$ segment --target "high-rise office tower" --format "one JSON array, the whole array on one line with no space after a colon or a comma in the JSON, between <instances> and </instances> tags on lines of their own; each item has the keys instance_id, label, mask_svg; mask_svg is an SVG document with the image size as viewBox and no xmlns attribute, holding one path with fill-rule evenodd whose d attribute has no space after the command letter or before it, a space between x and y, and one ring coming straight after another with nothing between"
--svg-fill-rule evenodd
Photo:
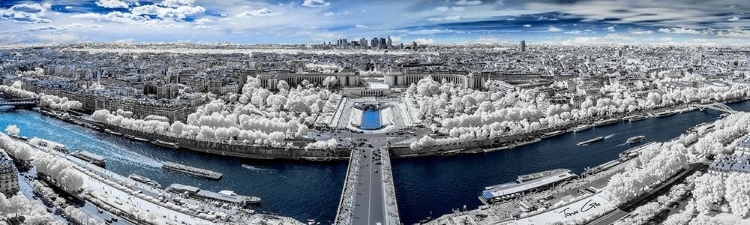
<instances>
[{"instance_id":1,"label":"high-rise office tower","mask_svg":"<svg viewBox=\"0 0 750 225\"><path fill-rule=\"evenodd\" d=\"M388 36L387 41L387 48L392 48L392 40L390 36Z\"/></svg>"},{"instance_id":2,"label":"high-rise office tower","mask_svg":"<svg viewBox=\"0 0 750 225\"><path fill-rule=\"evenodd\" d=\"M525 40L521 40L520 43L520 51L521 53L525 53L526 49L526 45Z\"/></svg>"}]
</instances>

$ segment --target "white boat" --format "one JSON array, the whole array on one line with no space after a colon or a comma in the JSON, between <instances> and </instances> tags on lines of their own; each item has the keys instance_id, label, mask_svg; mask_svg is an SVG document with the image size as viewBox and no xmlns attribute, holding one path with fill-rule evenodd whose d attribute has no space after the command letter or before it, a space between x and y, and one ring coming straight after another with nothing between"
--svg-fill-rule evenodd
<instances>
[{"instance_id":1,"label":"white boat","mask_svg":"<svg viewBox=\"0 0 750 225\"><path fill-rule=\"evenodd\" d=\"M121 136L122 134L118 132L113 131L109 129L107 129L103 130L107 133L118 136Z\"/></svg>"},{"instance_id":2,"label":"white boat","mask_svg":"<svg viewBox=\"0 0 750 225\"><path fill-rule=\"evenodd\" d=\"M641 142L645 139L645 136L633 136L635 137L630 137L627 141L628 144L632 144L636 143Z\"/></svg>"},{"instance_id":3,"label":"white boat","mask_svg":"<svg viewBox=\"0 0 750 225\"><path fill-rule=\"evenodd\" d=\"M155 140L151 142L152 144L160 146L165 147L176 149L179 149L179 145L178 145L175 143L158 140Z\"/></svg>"},{"instance_id":4,"label":"white boat","mask_svg":"<svg viewBox=\"0 0 750 225\"><path fill-rule=\"evenodd\" d=\"M586 125L581 125L577 127L573 128L573 132L575 133L587 130L592 128L592 126L588 124L584 124Z\"/></svg>"},{"instance_id":5,"label":"white boat","mask_svg":"<svg viewBox=\"0 0 750 225\"><path fill-rule=\"evenodd\" d=\"M646 117L641 115L634 115L632 116L631 116L623 118L623 119L627 119L629 122L633 122L642 120L646 119Z\"/></svg>"},{"instance_id":6,"label":"white boat","mask_svg":"<svg viewBox=\"0 0 750 225\"><path fill-rule=\"evenodd\" d=\"M558 131L549 132L542 135L542 138L548 138L552 137L557 136L564 133L564 131L562 131L558 130Z\"/></svg>"}]
</instances>

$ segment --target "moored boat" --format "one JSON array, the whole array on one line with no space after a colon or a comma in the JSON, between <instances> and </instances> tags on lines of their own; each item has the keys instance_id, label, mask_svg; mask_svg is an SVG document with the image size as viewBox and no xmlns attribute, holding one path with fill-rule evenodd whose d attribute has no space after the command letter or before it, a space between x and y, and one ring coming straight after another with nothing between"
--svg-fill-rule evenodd
<instances>
[{"instance_id":1,"label":"moored boat","mask_svg":"<svg viewBox=\"0 0 750 225\"><path fill-rule=\"evenodd\" d=\"M541 138L548 138L552 137L557 136L564 133L564 131L559 130L557 131L549 132L542 135Z\"/></svg>"},{"instance_id":2,"label":"moored boat","mask_svg":"<svg viewBox=\"0 0 750 225\"><path fill-rule=\"evenodd\" d=\"M121 136L122 134L118 132L113 131L109 129L107 129L103 130L107 133L118 136Z\"/></svg>"},{"instance_id":3,"label":"moored boat","mask_svg":"<svg viewBox=\"0 0 750 225\"><path fill-rule=\"evenodd\" d=\"M143 138L138 137L131 135L125 134L124 137L134 140L144 142L148 142L148 140Z\"/></svg>"},{"instance_id":4,"label":"moored boat","mask_svg":"<svg viewBox=\"0 0 750 225\"><path fill-rule=\"evenodd\" d=\"M584 131L592 128L592 126L588 124L583 124L585 125L581 125L574 128L573 129L572 131L575 133Z\"/></svg>"},{"instance_id":5,"label":"moored boat","mask_svg":"<svg viewBox=\"0 0 750 225\"><path fill-rule=\"evenodd\" d=\"M161 188L161 186L158 182L154 181L147 177L135 174L132 174L127 177L135 181L152 186L157 188Z\"/></svg>"},{"instance_id":6,"label":"moored boat","mask_svg":"<svg viewBox=\"0 0 750 225\"><path fill-rule=\"evenodd\" d=\"M163 141L161 140L155 140L151 142L152 144L160 146L165 147L176 149L179 149L179 147L176 143Z\"/></svg>"},{"instance_id":7,"label":"moored boat","mask_svg":"<svg viewBox=\"0 0 750 225\"><path fill-rule=\"evenodd\" d=\"M620 121L618 120L620 119L613 118L612 119L602 120L595 122L594 125L596 127L609 125L614 124Z\"/></svg>"},{"instance_id":8,"label":"moored boat","mask_svg":"<svg viewBox=\"0 0 750 225\"><path fill-rule=\"evenodd\" d=\"M658 118L662 118L672 116L677 114L677 111L675 110L671 110L669 111L661 112L656 114L655 117Z\"/></svg>"}]
</instances>

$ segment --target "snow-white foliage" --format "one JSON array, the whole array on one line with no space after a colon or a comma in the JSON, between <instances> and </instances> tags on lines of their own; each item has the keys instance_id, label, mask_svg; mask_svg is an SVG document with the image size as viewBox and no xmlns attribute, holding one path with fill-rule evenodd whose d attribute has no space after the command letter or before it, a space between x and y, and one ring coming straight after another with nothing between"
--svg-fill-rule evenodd
<instances>
[{"instance_id":1,"label":"snow-white foliage","mask_svg":"<svg viewBox=\"0 0 750 225\"><path fill-rule=\"evenodd\" d=\"M695 187L693 191L693 198L695 199L696 207L697 211L701 214L706 214L710 213L711 207L714 203L720 203L723 199L725 191L724 179L720 176L706 173L699 177L695 181Z\"/></svg>"},{"instance_id":2,"label":"snow-white foliage","mask_svg":"<svg viewBox=\"0 0 750 225\"><path fill-rule=\"evenodd\" d=\"M5 130L6 134L11 135L18 135L20 134L20 130L15 124L11 124L7 126Z\"/></svg>"},{"instance_id":3,"label":"snow-white foliage","mask_svg":"<svg viewBox=\"0 0 750 225\"><path fill-rule=\"evenodd\" d=\"M33 158L33 154L29 148L29 146L16 141L8 136L0 134L0 148L4 149L7 153L19 160L27 161Z\"/></svg>"},{"instance_id":4,"label":"snow-white foliage","mask_svg":"<svg viewBox=\"0 0 750 225\"><path fill-rule=\"evenodd\" d=\"M309 143L305 146L305 149L327 149L331 150L337 148L339 143L338 142L335 138L332 138L326 141L322 140L320 140L315 142Z\"/></svg>"},{"instance_id":5,"label":"snow-white foliage","mask_svg":"<svg viewBox=\"0 0 750 225\"><path fill-rule=\"evenodd\" d=\"M9 198L4 194L0 193L0 217L0 221L4 221L9 218L13 218L21 215L25 217L24 224L43 225L50 224L53 220L52 215L46 211L46 207L42 204L35 201L31 201L22 194L17 194Z\"/></svg>"},{"instance_id":6,"label":"snow-white foliage","mask_svg":"<svg viewBox=\"0 0 750 225\"><path fill-rule=\"evenodd\" d=\"M39 102L41 107L48 107L54 110L68 111L72 109L77 110L82 108L82 103L78 101L70 100L66 97L62 98L54 95L46 95L42 94L39 98Z\"/></svg>"},{"instance_id":7,"label":"snow-white foliage","mask_svg":"<svg viewBox=\"0 0 750 225\"><path fill-rule=\"evenodd\" d=\"M726 186L725 189L725 199L730 207L733 214L739 216L743 216L747 214L750 209L750 174L742 173L732 173L727 177L725 182Z\"/></svg>"},{"instance_id":8,"label":"snow-white foliage","mask_svg":"<svg viewBox=\"0 0 750 225\"><path fill-rule=\"evenodd\" d=\"M92 115L93 119L100 122L144 132L176 136L182 138L206 141L234 143L241 143L266 146L283 147L287 146L286 139L304 137L309 131L308 124L312 124L321 109L328 110L335 110L337 101L328 101L331 96L341 99L340 95L332 94L327 90L322 90L311 85L306 87L290 87L284 82L279 82L279 93L273 93L261 87L258 78L248 77L248 81L243 87L243 94L239 97L237 102L226 102L220 99L214 100L205 105L198 108L195 112L188 115L186 123L179 121L169 124L166 118L155 116L147 116L142 120L129 118L126 112L113 114L104 109L95 111Z\"/></svg>"},{"instance_id":9,"label":"snow-white foliage","mask_svg":"<svg viewBox=\"0 0 750 225\"><path fill-rule=\"evenodd\" d=\"M317 73L324 73L328 74L335 73L342 70L342 68L337 65L323 64L307 63L309 64L305 64L304 72Z\"/></svg>"},{"instance_id":10,"label":"snow-white foliage","mask_svg":"<svg viewBox=\"0 0 750 225\"><path fill-rule=\"evenodd\" d=\"M37 98L38 96L36 93L28 91L22 89L20 81L16 81L13 86L0 85L0 92L2 92L11 96L17 97L20 98Z\"/></svg>"},{"instance_id":11,"label":"snow-white foliage","mask_svg":"<svg viewBox=\"0 0 750 225\"><path fill-rule=\"evenodd\" d=\"M508 88L488 88L488 91L465 89L453 83L437 82L428 76L408 88L403 99L412 118L425 120L429 123L440 123L438 132L455 137L471 132L479 135L466 141L533 132L541 129L558 127L600 116L604 116L695 103L710 103L744 98L750 96L750 86L737 83L724 87L710 86L680 89L672 88L663 88L651 92L644 98L620 85L607 85L601 90L612 94L595 100L588 97L581 102L578 108L567 104L558 105L547 102L546 93L529 90L516 90Z\"/></svg>"},{"instance_id":12,"label":"snow-white foliage","mask_svg":"<svg viewBox=\"0 0 750 225\"><path fill-rule=\"evenodd\" d=\"M36 152L33 163L38 172L49 176L60 185L65 190L73 192L82 189L84 182L84 178L80 171L75 169L73 164L67 160L60 158L44 152Z\"/></svg>"}]
</instances>

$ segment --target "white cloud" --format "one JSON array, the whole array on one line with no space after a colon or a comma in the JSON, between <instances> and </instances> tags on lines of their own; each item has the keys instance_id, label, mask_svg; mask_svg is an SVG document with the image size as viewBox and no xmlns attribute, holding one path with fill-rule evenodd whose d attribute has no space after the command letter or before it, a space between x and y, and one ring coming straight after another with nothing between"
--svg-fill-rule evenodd
<instances>
[{"instance_id":1,"label":"white cloud","mask_svg":"<svg viewBox=\"0 0 750 225\"><path fill-rule=\"evenodd\" d=\"M415 42L419 45L430 45L435 44L435 43L434 39L417 38L417 39L412 40Z\"/></svg>"},{"instance_id":2,"label":"white cloud","mask_svg":"<svg viewBox=\"0 0 750 225\"><path fill-rule=\"evenodd\" d=\"M473 41L472 41L468 43L485 44L492 44L505 43L509 43L507 40L501 39L497 37L493 36L482 36L477 39Z\"/></svg>"},{"instance_id":3,"label":"white cloud","mask_svg":"<svg viewBox=\"0 0 750 225\"><path fill-rule=\"evenodd\" d=\"M678 34L701 34L701 32L697 30L693 29L686 28L682 27L678 27L674 28L662 28L658 29L658 31L663 33Z\"/></svg>"},{"instance_id":4,"label":"white cloud","mask_svg":"<svg viewBox=\"0 0 750 225\"><path fill-rule=\"evenodd\" d=\"M445 20L451 21L455 21L463 19L462 18L462 17L457 15L455 16L450 16L445 18Z\"/></svg>"},{"instance_id":5,"label":"white cloud","mask_svg":"<svg viewBox=\"0 0 750 225\"><path fill-rule=\"evenodd\" d=\"M528 28L532 26L533 25L528 24L524 24L526 25L523 25L523 27Z\"/></svg>"},{"instance_id":6,"label":"white cloud","mask_svg":"<svg viewBox=\"0 0 750 225\"><path fill-rule=\"evenodd\" d=\"M304 0L303 4L301 5L308 7L326 7L330 5L331 3L324 0Z\"/></svg>"},{"instance_id":7,"label":"white cloud","mask_svg":"<svg viewBox=\"0 0 750 225\"><path fill-rule=\"evenodd\" d=\"M631 30L630 33L632 34L641 35L647 34L651 34L655 33L651 30L643 30L638 29L634 30Z\"/></svg>"},{"instance_id":8,"label":"white cloud","mask_svg":"<svg viewBox=\"0 0 750 225\"><path fill-rule=\"evenodd\" d=\"M738 21L740 18L736 16L733 17L729 19L726 20L728 21Z\"/></svg>"},{"instance_id":9,"label":"white cloud","mask_svg":"<svg viewBox=\"0 0 750 225\"><path fill-rule=\"evenodd\" d=\"M74 8L71 6L65 6L64 8L69 10L70 9Z\"/></svg>"},{"instance_id":10,"label":"white cloud","mask_svg":"<svg viewBox=\"0 0 750 225\"><path fill-rule=\"evenodd\" d=\"M563 30L552 25L550 25L547 31L552 32L559 32L563 31Z\"/></svg>"},{"instance_id":11,"label":"white cloud","mask_svg":"<svg viewBox=\"0 0 750 225\"><path fill-rule=\"evenodd\" d=\"M128 8L128 4L126 2L119 0L97 0L95 4L100 7L107 8Z\"/></svg>"},{"instance_id":12,"label":"white cloud","mask_svg":"<svg viewBox=\"0 0 750 225\"><path fill-rule=\"evenodd\" d=\"M280 15L282 13L276 12L275 12L267 8L263 8L261 9L245 11L237 15L236 16L236 17L241 18L255 17L272 16Z\"/></svg>"},{"instance_id":13,"label":"white cloud","mask_svg":"<svg viewBox=\"0 0 750 225\"><path fill-rule=\"evenodd\" d=\"M391 39L393 43L401 42L402 38L399 36L390 36Z\"/></svg>"},{"instance_id":14,"label":"white cloud","mask_svg":"<svg viewBox=\"0 0 750 225\"><path fill-rule=\"evenodd\" d=\"M432 22L441 21L443 20L443 18L433 17L429 18L427 18L427 20Z\"/></svg>"},{"instance_id":15,"label":"white cloud","mask_svg":"<svg viewBox=\"0 0 750 225\"><path fill-rule=\"evenodd\" d=\"M335 13L331 12L326 12L326 13L322 15L326 17L331 17L335 15Z\"/></svg>"},{"instance_id":16,"label":"white cloud","mask_svg":"<svg viewBox=\"0 0 750 225\"><path fill-rule=\"evenodd\" d=\"M14 5L7 9L0 9L0 18L5 19L11 20L16 22L35 23L50 23L51 20L41 17L45 16L46 11L50 9L51 5L49 4L42 4L34 3L32 4L20 4Z\"/></svg>"},{"instance_id":17,"label":"white cloud","mask_svg":"<svg viewBox=\"0 0 750 225\"><path fill-rule=\"evenodd\" d=\"M363 29L369 28L368 26L360 24L357 24L353 27Z\"/></svg>"},{"instance_id":18,"label":"white cloud","mask_svg":"<svg viewBox=\"0 0 750 225\"><path fill-rule=\"evenodd\" d=\"M135 41L136 40L132 38L128 38L126 39L119 39L115 41L114 42L114 43L125 44L130 43L134 43Z\"/></svg>"},{"instance_id":19,"label":"white cloud","mask_svg":"<svg viewBox=\"0 0 750 225\"><path fill-rule=\"evenodd\" d=\"M168 7L172 7L174 8L182 6L191 6L194 2L194 0L165 0L158 4L160 5Z\"/></svg>"},{"instance_id":20,"label":"white cloud","mask_svg":"<svg viewBox=\"0 0 750 225\"><path fill-rule=\"evenodd\" d=\"M477 0L473 0L469 1L465 0L460 0L455 3L457 5L477 5L482 3L481 1Z\"/></svg>"},{"instance_id":21,"label":"white cloud","mask_svg":"<svg viewBox=\"0 0 750 225\"><path fill-rule=\"evenodd\" d=\"M164 19L165 18L172 18L180 20L185 18L189 15L205 12L205 8L199 6L185 5L181 5L174 8L170 7L162 7L155 5L145 5L143 6L139 6L132 9L131 13L135 15L149 15ZM176 3L170 3L173 4L178 4ZM180 1L176 0L174 1Z\"/></svg>"},{"instance_id":22,"label":"white cloud","mask_svg":"<svg viewBox=\"0 0 750 225\"><path fill-rule=\"evenodd\" d=\"M50 34L44 33L46 34L37 34L32 37L38 42L43 43L70 43L79 42L83 39L73 34L65 33L67 34Z\"/></svg>"},{"instance_id":23,"label":"white cloud","mask_svg":"<svg viewBox=\"0 0 750 225\"><path fill-rule=\"evenodd\" d=\"M563 33L570 34L580 34L583 32L579 30L572 30L570 31L565 32Z\"/></svg>"},{"instance_id":24,"label":"white cloud","mask_svg":"<svg viewBox=\"0 0 750 225\"><path fill-rule=\"evenodd\" d=\"M443 6L442 6L440 7L436 7L436 10L442 12L446 12L451 8Z\"/></svg>"},{"instance_id":25,"label":"white cloud","mask_svg":"<svg viewBox=\"0 0 750 225\"><path fill-rule=\"evenodd\" d=\"M599 41L599 37L577 37L571 40L567 40L560 42L560 44L569 45L588 44L597 43L595 42Z\"/></svg>"},{"instance_id":26,"label":"white cloud","mask_svg":"<svg viewBox=\"0 0 750 225\"><path fill-rule=\"evenodd\" d=\"M454 30L446 29L432 29L428 30L417 30L409 31L405 32L408 34L417 35L430 35L444 33L452 33L456 32Z\"/></svg>"},{"instance_id":27,"label":"white cloud","mask_svg":"<svg viewBox=\"0 0 750 225\"><path fill-rule=\"evenodd\" d=\"M610 26L605 29L610 32L615 32L616 31L614 27L615 26Z\"/></svg>"},{"instance_id":28,"label":"white cloud","mask_svg":"<svg viewBox=\"0 0 750 225\"><path fill-rule=\"evenodd\" d=\"M466 10L465 9L464 7L452 7L451 9L454 11L462 12Z\"/></svg>"},{"instance_id":29,"label":"white cloud","mask_svg":"<svg viewBox=\"0 0 750 225\"><path fill-rule=\"evenodd\" d=\"M659 40L662 42L673 42L673 39L670 37L663 37Z\"/></svg>"}]
</instances>

